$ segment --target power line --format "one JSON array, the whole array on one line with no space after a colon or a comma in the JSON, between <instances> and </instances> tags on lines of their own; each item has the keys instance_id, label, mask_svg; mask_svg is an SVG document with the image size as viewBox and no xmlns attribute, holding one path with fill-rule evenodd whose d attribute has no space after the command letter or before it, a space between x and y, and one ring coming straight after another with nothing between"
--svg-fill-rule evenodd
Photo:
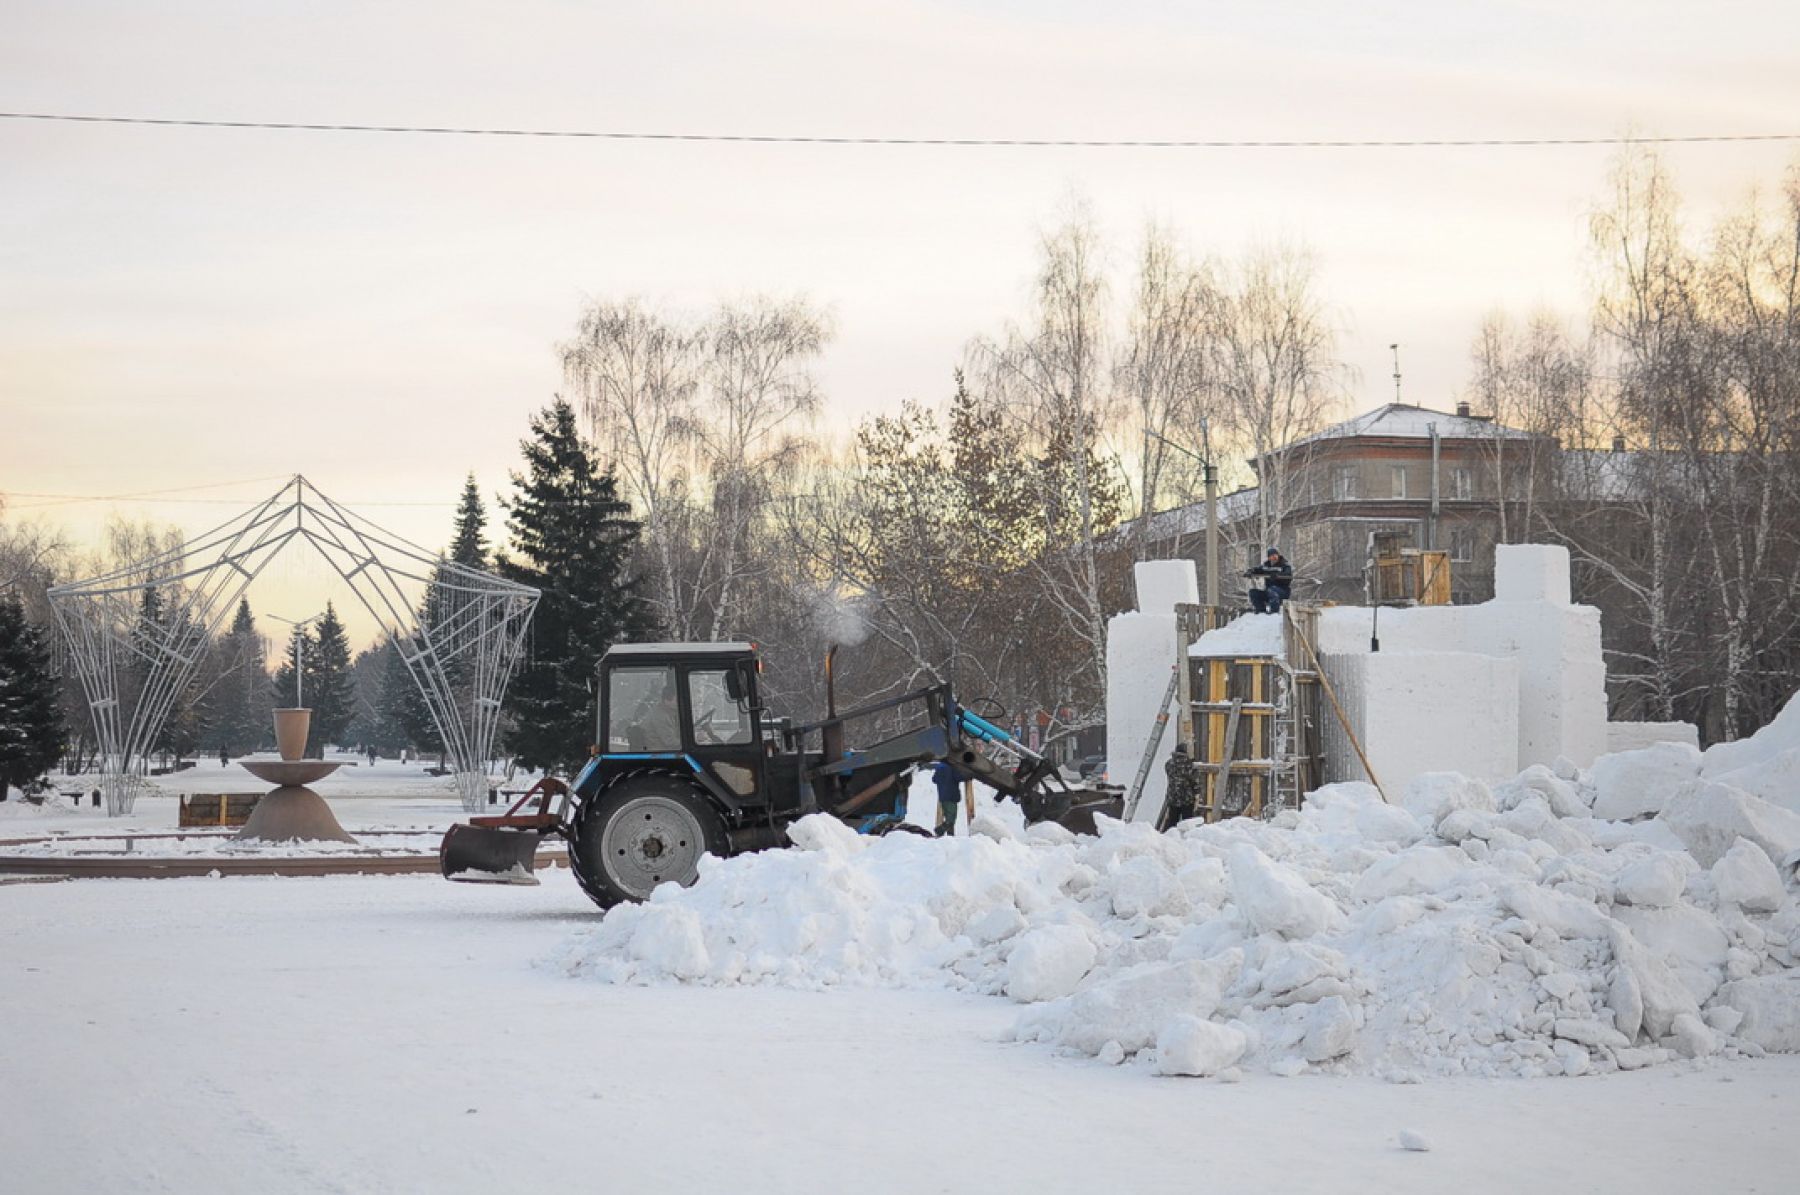
<instances>
[{"instance_id":1,"label":"power line","mask_svg":"<svg viewBox=\"0 0 1800 1195\"><path fill-rule=\"evenodd\" d=\"M1639 144L1709 144L1800 141L1800 133L1791 133L1502 138L1312 139L1140 139L984 138L692 133L644 131L591 130L223 120L0 111L3 120L218 129L523 138L580 139L608 141L863 146L1150 149L1365 149L1582 147Z\"/></svg>"},{"instance_id":2,"label":"power line","mask_svg":"<svg viewBox=\"0 0 1800 1195\"><path fill-rule=\"evenodd\" d=\"M263 483L282 479L286 474L256 478L108 495L79 495L39 492L0 490L0 497L12 498L23 497L48 500L23 504L13 508L21 510L83 502L152 499L167 502L210 502L225 503L237 501L229 499L193 499L161 498L157 496Z\"/></svg>"}]
</instances>

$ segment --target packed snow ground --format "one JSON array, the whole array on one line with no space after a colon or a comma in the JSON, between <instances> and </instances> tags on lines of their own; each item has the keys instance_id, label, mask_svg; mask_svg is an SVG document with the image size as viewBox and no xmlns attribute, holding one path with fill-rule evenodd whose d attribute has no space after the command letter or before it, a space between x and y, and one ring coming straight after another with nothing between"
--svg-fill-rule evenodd
<instances>
[{"instance_id":1,"label":"packed snow ground","mask_svg":"<svg viewBox=\"0 0 1800 1195\"><path fill-rule=\"evenodd\" d=\"M432 877L102 881L0 887L0 1152L6 1192L460 1192L597 1190L795 1192L1090 1190L1571 1191L1698 1192L1784 1189L1792 1177L1791 1134L1800 1058L1675 1065L1560 1083L1451 1079L1401 1086L1364 1077L1280 1079L1252 1072L1237 1085L1155 1078L1000 1041L1014 1016L1008 1002L954 992L614 986L572 981L537 963L597 915L564 871L535 890L447 884Z\"/></svg>"},{"instance_id":2,"label":"packed snow ground","mask_svg":"<svg viewBox=\"0 0 1800 1195\"><path fill-rule=\"evenodd\" d=\"M1433 774L1388 806L1363 785L1323 789L1302 814L1156 834L1132 825L1080 842L991 805L954 840L862 839L824 818L796 826L800 849L706 863L700 884L600 918L563 871L535 890L447 884L432 877L111 881L0 885L0 1143L6 1190L495 1191L604 1175L608 1188L869 1191L1220 1187L1224 1189L1693 1191L1786 1189L1800 1056L1762 1053L1800 1048L1795 773L1800 703L1757 740L1704 754L1668 745L1604 759L1586 774L1535 768L1498 787ZM461 813L450 793L338 803L346 823L440 825ZM120 830L119 820L40 808L7 824ZM153 797L128 819L166 830L173 800ZM935 804L927 783L915 786L911 820L929 823Z\"/></svg>"}]
</instances>

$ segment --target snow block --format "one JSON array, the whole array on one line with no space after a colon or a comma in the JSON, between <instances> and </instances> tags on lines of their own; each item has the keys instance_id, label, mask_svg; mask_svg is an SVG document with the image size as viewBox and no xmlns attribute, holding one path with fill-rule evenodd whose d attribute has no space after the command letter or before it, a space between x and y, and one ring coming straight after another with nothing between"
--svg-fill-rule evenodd
<instances>
[{"instance_id":1,"label":"snow block","mask_svg":"<svg viewBox=\"0 0 1800 1195\"><path fill-rule=\"evenodd\" d=\"M1458 652L1387 652L1325 657L1321 662L1373 771L1391 800L1399 800L1415 779L1429 772L1458 772L1487 782L1510 778L1518 771L1518 667L1512 660ZM1322 714L1327 781L1370 780L1350 741L1334 715Z\"/></svg>"},{"instance_id":2,"label":"snow block","mask_svg":"<svg viewBox=\"0 0 1800 1195\"><path fill-rule=\"evenodd\" d=\"M1283 615L1247 613L1239 616L1224 626L1205 632L1189 649L1190 657L1215 658L1284 657Z\"/></svg>"},{"instance_id":3,"label":"snow block","mask_svg":"<svg viewBox=\"0 0 1800 1195\"><path fill-rule=\"evenodd\" d=\"M1523 544L1496 544L1495 573L1495 601L1538 601L1567 606L1571 600L1570 563L1567 549L1559 545Z\"/></svg>"},{"instance_id":4,"label":"snow block","mask_svg":"<svg viewBox=\"0 0 1800 1195\"><path fill-rule=\"evenodd\" d=\"M1614 891L1618 900L1635 906L1657 908L1673 906L1679 900L1685 887L1689 869L1693 865L1676 852L1659 851L1631 863L1621 870L1615 880Z\"/></svg>"},{"instance_id":5,"label":"snow block","mask_svg":"<svg viewBox=\"0 0 1800 1195\"><path fill-rule=\"evenodd\" d=\"M1723 783L1793 812L1800 813L1800 746L1712 777Z\"/></svg>"},{"instance_id":6,"label":"snow block","mask_svg":"<svg viewBox=\"0 0 1800 1195\"><path fill-rule=\"evenodd\" d=\"M1343 914L1334 902L1311 887L1292 869L1273 861L1249 844L1241 843L1233 847L1228 857L1233 898L1239 911L1255 932L1279 934L1291 938L1309 938L1342 924Z\"/></svg>"},{"instance_id":7,"label":"snow block","mask_svg":"<svg viewBox=\"0 0 1800 1195\"><path fill-rule=\"evenodd\" d=\"M1596 818L1621 821L1658 813L1671 796L1699 775L1701 759L1698 749L1687 744L1663 742L1642 749L1603 756L1594 763L1590 779L1596 791L1592 811Z\"/></svg>"},{"instance_id":8,"label":"snow block","mask_svg":"<svg viewBox=\"0 0 1800 1195\"><path fill-rule=\"evenodd\" d=\"M1134 573L1138 612L1169 615L1178 604L1194 604L1199 602L1199 589L1195 562L1185 559L1144 561L1134 565Z\"/></svg>"},{"instance_id":9,"label":"snow block","mask_svg":"<svg viewBox=\"0 0 1800 1195\"><path fill-rule=\"evenodd\" d=\"M1698 864L1709 868L1725 856L1739 839L1746 839L1760 847L1771 860L1782 860L1800 849L1800 815L1720 783L1703 780L1690 785L1670 801L1658 816L1682 841Z\"/></svg>"},{"instance_id":10,"label":"snow block","mask_svg":"<svg viewBox=\"0 0 1800 1195\"><path fill-rule=\"evenodd\" d=\"M1028 932L1017 940L1007 960L1006 992L1015 1001L1026 1003L1056 999L1070 995L1096 961L1096 949L1087 934L1078 927L1069 925L1046 925Z\"/></svg>"},{"instance_id":11,"label":"snow block","mask_svg":"<svg viewBox=\"0 0 1800 1195\"><path fill-rule=\"evenodd\" d=\"M1570 764L1585 768L1607 750L1605 675L1599 614L1593 607L1569 605L1565 593L1562 601L1495 601L1473 606L1369 610L1356 607L1326 608L1319 613L1318 649L1325 655L1367 655L1372 632L1379 636L1381 656L1429 653L1473 654L1515 661L1518 679L1515 718L1517 741L1516 766ZM1476 774L1476 770L1451 759L1441 766ZM1479 676L1470 676L1468 685L1480 684Z\"/></svg>"},{"instance_id":12,"label":"snow block","mask_svg":"<svg viewBox=\"0 0 1800 1195\"><path fill-rule=\"evenodd\" d=\"M1800 693L1795 693L1788 701L1777 717L1748 739L1719 743L1707 749L1704 755L1703 774L1708 778L1719 778L1730 772L1768 762L1787 751L1800 750Z\"/></svg>"},{"instance_id":13,"label":"snow block","mask_svg":"<svg viewBox=\"0 0 1800 1195\"><path fill-rule=\"evenodd\" d=\"M1666 742L1686 744L1699 750L1698 727L1692 723L1677 721L1634 721L1630 722L1608 722L1606 726L1605 750L1608 755L1635 750Z\"/></svg>"},{"instance_id":14,"label":"snow block","mask_svg":"<svg viewBox=\"0 0 1800 1195\"><path fill-rule=\"evenodd\" d=\"M1177 657L1176 619L1173 613L1124 613L1109 619L1107 647L1107 707L1106 744L1108 780L1128 787L1134 779L1154 727ZM1148 775L1134 820L1153 824L1160 817L1166 792L1165 763L1174 748L1177 736L1172 726L1167 726Z\"/></svg>"},{"instance_id":15,"label":"snow block","mask_svg":"<svg viewBox=\"0 0 1800 1195\"><path fill-rule=\"evenodd\" d=\"M1780 974L1759 976L1737 980L1727 984L1719 991L1718 1002L1741 1013L1742 1019L1735 1033L1739 1037L1771 1052L1800 1052L1800 970Z\"/></svg>"},{"instance_id":16,"label":"snow block","mask_svg":"<svg viewBox=\"0 0 1800 1195\"><path fill-rule=\"evenodd\" d=\"M1020 1039L1046 1041L1095 1056L1112 1041L1131 1054L1152 1046L1160 1030L1172 1017L1183 1013L1202 1019L1209 1018L1243 968L1243 951L1234 949L1210 960L1143 964L1065 998L1025 1012L1017 1029Z\"/></svg>"},{"instance_id":17,"label":"snow block","mask_svg":"<svg viewBox=\"0 0 1800 1195\"><path fill-rule=\"evenodd\" d=\"M1243 1031L1233 1026L1216 1024L1188 1014L1182 1014L1173 1018L1159 1030L1156 1042L1157 1059L1155 1069L1158 1074L1176 1076L1210 1076L1229 1068L1241 1058L1249 1043Z\"/></svg>"},{"instance_id":18,"label":"snow block","mask_svg":"<svg viewBox=\"0 0 1800 1195\"><path fill-rule=\"evenodd\" d=\"M1710 874L1720 901L1735 904L1749 912L1773 912L1780 908L1786 895L1781 876L1772 860L1754 843L1740 838L1712 867Z\"/></svg>"}]
</instances>

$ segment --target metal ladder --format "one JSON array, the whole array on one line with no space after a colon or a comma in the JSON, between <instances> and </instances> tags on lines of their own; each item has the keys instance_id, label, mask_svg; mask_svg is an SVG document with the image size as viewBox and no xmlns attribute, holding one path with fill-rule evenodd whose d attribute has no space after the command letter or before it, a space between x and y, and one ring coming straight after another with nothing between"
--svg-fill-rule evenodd
<instances>
[{"instance_id":1,"label":"metal ladder","mask_svg":"<svg viewBox=\"0 0 1800 1195\"><path fill-rule=\"evenodd\" d=\"M1123 812L1123 820L1129 822L1133 820L1154 759L1166 730L1170 715L1170 706L1175 698L1180 677L1180 663L1171 668L1171 676L1163 697L1148 741L1126 800Z\"/></svg>"}]
</instances>

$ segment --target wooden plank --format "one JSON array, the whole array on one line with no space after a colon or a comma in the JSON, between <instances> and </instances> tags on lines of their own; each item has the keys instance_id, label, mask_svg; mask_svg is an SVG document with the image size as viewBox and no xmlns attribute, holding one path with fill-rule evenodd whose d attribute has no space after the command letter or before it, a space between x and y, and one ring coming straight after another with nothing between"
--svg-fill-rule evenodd
<instances>
[{"instance_id":1,"label":"wooden plank","mask_svg":"<svg viewBox=\"0 0 1800 1195\"><path fill-rule=\"evenodd\" d=\"M1217 820L1221 801L1229 796L1229 790L1239 711L1234 707L1231 713L1227 716L1224 740L1227 745L1227 753L1220 763L1219 771L1216 777L1216 790L1220 798L1210 806L1207 812L1207 822L1213 822Z\"/></svg>"}]
</instances>

